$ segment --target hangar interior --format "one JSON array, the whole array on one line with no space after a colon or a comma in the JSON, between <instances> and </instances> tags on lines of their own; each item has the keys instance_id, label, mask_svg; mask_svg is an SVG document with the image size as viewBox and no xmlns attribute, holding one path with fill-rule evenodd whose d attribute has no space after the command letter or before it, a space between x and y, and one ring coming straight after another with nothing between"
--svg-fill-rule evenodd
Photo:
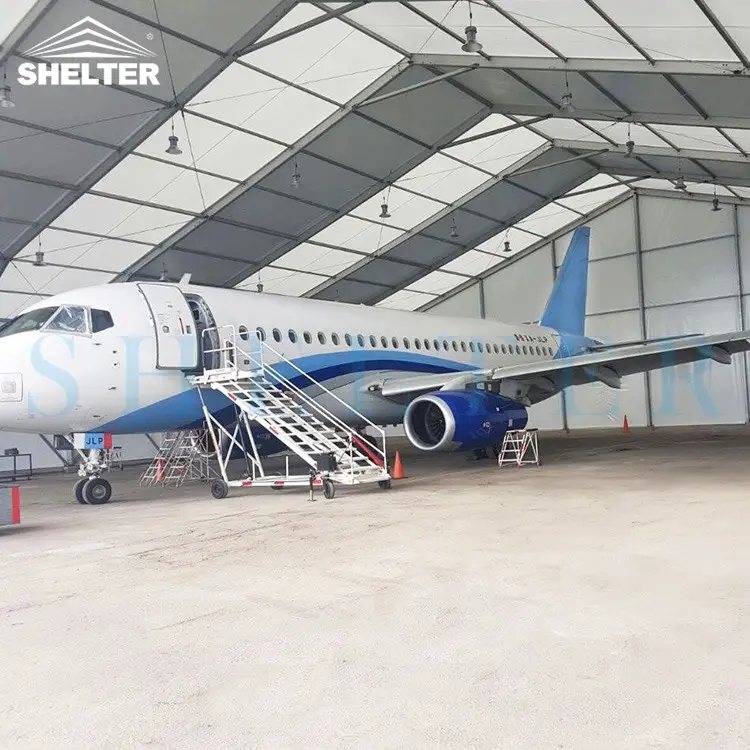
<instances>
[{"instance_id":1,"label":"hangar interior","mask_svg":"<svg viewBox=\"0 0 750 750\"><path fill-rule=\"evenodd\" d=\"M728 0L663 0L658 3L588 0L362 1L224 0L220 14L208 0L181 4L135 0L18 0L0 22L5 85L0 120L0 318L10 319L29 304L74 287L143 279L177 280L190 272L192 282L345 302L519 322L537 319L574 226L588 224L594 229L588 321L590 333L611 341L745 328L750 244L750 99L747 95L750 43L745 9ZM719 424L748 422L747 364L742 360L726 368L713 363L631 378L620 394L593 384L535 408L533 419L540 428L617 426L626 414L632 425ZM36 47L82 20L94 20L153 50L162 68L158 86L20 86L15 73L24 62L38 62ZM32 453L36 467L59 467L67 459L53 450L49 436L4 434L0 445ZM125 459L152 457L156 436L123 437Z\"/></svg>"}]
</instances>

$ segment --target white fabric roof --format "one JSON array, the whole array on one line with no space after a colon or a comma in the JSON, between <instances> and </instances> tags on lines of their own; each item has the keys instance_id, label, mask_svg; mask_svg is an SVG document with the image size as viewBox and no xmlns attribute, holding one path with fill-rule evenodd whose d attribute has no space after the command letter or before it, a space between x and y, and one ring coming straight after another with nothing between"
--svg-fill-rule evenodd
<instances>
[{"instance_id":1,"label":"white fabric roof","mask_svg":"<svg viewBox=\"0 0 750 750\"><path fill-rule=\"evenodd\" d=\"M692 190L745 199L750 193L742 174L750 151L750 100L733 92L747 90L750 47L750 6L731 0L473 0L471 8L482 53L463 53L469 2L374 0L368 3L222 0L221 15L211 0L194 0L178 10L174 3L94 0L10 0L0 24L5 70L11 84L28 48L87 15L153 47L172 80L152 91L136 88L58 89L12 85L15 108L0 111L0 242L6 259L0 280L0 317L8 317L37 298L79 286L127 278L177 278L189 271L196 282L254 288L261 282L267 291L415 309L635 186L664 186L683 174ZM173 126L183 154L165 154ZM572 94L573 111L560 109L565 92ZM635 158L622 156L628 139L635 143ZM39 248L45 252L46 266L32 265Z\"/></svg>"}]
</instances>

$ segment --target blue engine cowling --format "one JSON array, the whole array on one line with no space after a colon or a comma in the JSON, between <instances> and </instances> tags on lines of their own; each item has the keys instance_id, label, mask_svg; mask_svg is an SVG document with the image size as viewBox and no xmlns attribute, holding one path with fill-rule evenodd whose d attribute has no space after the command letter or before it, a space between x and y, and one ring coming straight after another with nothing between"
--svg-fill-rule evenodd
<instances>
[{"instance_id":1,"label":"blue engine cowling","mask_svg":"<svg viewBox=\"0 0 750 750\"><path fill-rule=\"evenodd\" d=\"M477 449L500 444L508 429L525 429L529 415L524 407L498 394L476 390L461 391L440 391L418 397L411 402L405 411L404 424L407 437L414 446L424 451L457 451Z\"/></svg>"}]
</instances>

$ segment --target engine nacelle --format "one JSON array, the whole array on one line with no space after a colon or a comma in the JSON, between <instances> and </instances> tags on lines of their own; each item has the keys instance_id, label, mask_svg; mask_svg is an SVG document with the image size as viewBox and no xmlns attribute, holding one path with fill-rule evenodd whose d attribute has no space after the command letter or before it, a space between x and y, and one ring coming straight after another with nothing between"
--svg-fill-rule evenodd
<instances>
[{"instance_id":1,"label":"engine nacelle","mask_svg":"<svg viewBox=\"0 0 750 750\"><path fill-rule=\"evenodd\" d=\"M404 425L407 437L414 446L424 451L456 451L477 449L500 444L508 429L525 429L529 415L524 407L499 394L476 390L456 391L441 391L417 397L410 403L405 412Z\"/></svg>"}]
</instances>

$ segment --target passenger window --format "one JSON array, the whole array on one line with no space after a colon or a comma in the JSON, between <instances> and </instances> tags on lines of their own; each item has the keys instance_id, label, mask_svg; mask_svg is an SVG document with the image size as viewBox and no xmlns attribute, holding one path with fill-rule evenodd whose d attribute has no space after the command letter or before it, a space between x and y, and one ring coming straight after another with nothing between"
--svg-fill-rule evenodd
<instances>
[{"instance_id":1,"label":"passenger window","mask_svg":"<svg viewBox=\"0 0 750 750\"><path fill-rule=\"evenodd\" d=\"M387 348L388 346L388 341L386 337L385 336L381 336L381 345L383 348Z\"/></svg>"},{"instance_id":2,"label":"passenger window","mask_svg":"<svg viewBox=\"0 0 750 750\"><path fill-rule=\"evenodd\" d=\"M324 345L326 342L326 337L324 333L322 332L318 332L317 337L318 335L318 340L321 345Z\"/></svg>"},{"instance_id":3,"label":"passenger window","mask_svg":"<svg viewBox=\"0 0 750 750\"><path fill-rule=\"evenodd\" d=\"M249 339L249 331L244 325L240 325L238 329L239 336L241 340L246 341ZM93 310L92 312L92 322L93 320Z\"/></svg>"},{"instance_id":4,"label":"passenger window","mask_svg":"<svg viewBox=\"0 0 750 750\"><path fill-rule=\"evenodd\" d=\"M461 341L460 343L461 349L464 352L468 351L467 350L466 342L465 341Z\"/></svg>"},{"instance_id":5,"label":"passenger window","mask_svg":"<svg viewBox=\"0 0 750 750\"><path fill-rule=\"evenodd\" d=\"M506 351L506 347L503 343L500 348L501 348L501 352L504 356L507 352Z\"/></svg>"},{"instance_id":6,"label":"passenger window","mask_svg":"<svg viewBox=\"0 0 750 750\"><path fill-rule=\"evenodd\" d=\"M374 335L370 335L369 337L369 341L372 348L376 348L377 346L377 340L375 336Z\"/></svg>"},{"instance_id":7,"label":"passenger window","mask_svg":"<svg viewBox=\"0 0 750 750\"><path fill-rule=\"evenodd\" d=\"M447 340L443 340L443 349L446 351L450 350L449 349L449 345Z\"/></svg>"},{"instance_id":8,"label":"passenger window","mask_svg":"<svg viewBox=\"0 0 750 750\"><path fill-rule=\"evenodd\" d=\"M398 349L399 347L398 339L394 336L391 340L392 346L394 349Z\"/></svg>"},{"instance_id":9,"label":"passenger window","mask_svg":"<svg viewBox=\"0 0 750 750\"><path fill-rule=\"evenodd\" d=\"M80 334L88 334L88 329L86 315L84 308L63 306L58 312L47 326L48 330L54 330Z\"/></svg>"},{"instance_id":10,"label":"passenger window","mask_svg":"<svg viewBox=\"0 0 750 750\"><path fill-rule=\"evenodd\" d=\"M471 352L473 352L475 351L475 347L474 342L469 342L469 347Z\"/></svg>"},{"instance_id":11,"label":"passenger window","mask_svg":"<svg viewBox=\"0 0 750 750\"><path fill-rule=\"evenodd\" d=\"M352 346L352 337L351 335L347 333L344 337L346 345L350 347Z\"/></svg>"},{"instance_id":12,"label":"passenger window","mask_svg":"<svg viewBox=\"0 0 750 750\"><path fill-rule=\"evenodd\" d=\"M457 341L453 340L452 343L452 347L454 351L458 351L458 345Z\"/></svg>"},{"instance_id":13,"label":"passenger window","mask_svg":"<svg viewBox=\"0 0 750 750\"><path fill-rule=\"evenodd\" d=\"M526 355L528 354L527 347L524 345L522 348L523 354Z\"/></svg>"},{"instance_id":14,"label":"passenger window","mask_svg":"<svg viewBox=\"0 0 750 750\"><path fill-rule=\"evenodd\" d=\"M536 347L536 352L537 356L541 356L541 351L539 346Z\"/></svg>"},{"instance_id":15,"label":"passenger window","mask_svg":"<svg viewBox=\"0 0 750 750\"><path fill-rule=\"evenodd\" d=\"M273 337L276 342L280 342L282 338L282 337L281 333L279 329L273 329L272 333Z\"/></svg>"},{"instance_id":16,"label":"passenger window","mask_svg":"<svg viewBox=\"0 0 750 750\"><path fill-rule=\"evenodd\" d=\"M495 343L493 346L494 352L495 354L499 354L499 348L497 344Z\"/></svg>"},{"instance_id":17,"label":"passenger window","mask_svg":"<svg viewBox=\"0 0 750 750\"><path fill-rule=\"evenodd\" d=\"M337 333L332 333L331 335L331 339L332 343L336 346L339 346L340 342L340 341L339 337Z\"/></svg>"},{"instance_id":18,"label":"passenger window","mask_svg":"<svg viewBox=\"0 0 750 750\"><path fill-rule=\"evenodd\" d=\"M521 347L518 345L515 346L515 351L517 355L520 355L521 353Z\"/></svg>"},{"instance_id":19,"label":"passenger window","mask_svg":"<svg viewBox=\"0 0 750 750\"><path fill-rule=\"evenodd\" d=\"M482 342L478 342L477 346L480 353L483 353L484 349L483 343Z\"/></svg>"},{"instance_id":20,"label":"passenger window","mask_svg":"<svg viewBox=\"0 0 750 750\"><path fill-rule=\"evenodd\" d=\"M410 347L409 339L405 337L403 339L403 344L405 349L409 349Z\"/></svg>"},{"instance_id":21,"label":"passenger window","mask_svg":"<svg viewBox=\"0 0 750 750\"><path fill-rule=\"evenodd\" d=\"M425 350L429 350L430 348L430 343L428 339L425 339L424 342L424 346Z\"/></svg>"},{"instance_id":22,"label":"passenger window","mask_svg":"<svg viewBox=\"0 0 750 750\"><path fill-rule=\"evenodd\" d=\"M415 339L414 342L415 348L418 350L422 349L421 348L421 343L419 339Z\"/></svg>"},{"instance_id":23,"label":"passenger window","mask_svg":"<svg viewBox=\"0 0 750 750\"><path fill-rule=\"evenodd\" d=\"M266 339L266 334L263 328L259 327L256 330L256 332L260 341L265 341Z\"/></svg>"},{"instance_id":24,"label":"passenger window","mask_svg":"<svg viewBox=\"0 0 750 750\"><path fill-rule=\"evenodd\" d=\"M310 344L312 343L312 337L309 331L305 331L303 334L303 338L305 342L305 343Z\"/></svg>"},{"instance_id":25,"label":"passenger window","mask_svg":"<svg viewBox=\"0 0 750 750\"><path fill-rule=\"evenodd\" d=\"M290 341L290 342L295 343L297 342L297 335L295 331L291 329L288 332L288 337Z\"/></svg>"},{"instance_id":26,"label":"passenger window","mask_svg":"<svg viewBox=\"0 0 750 750\"><path fill-rule=\"evenodd\" d=\"M433 340L433 346L436 351L439 351L440 348L440 344L438 340Z\"/></svg>"},{"instance_id":27,"label":"passenger window","mask_svg":"<svg viewBox=\"0 0 750 750\"><path fill-rule=\"evenodd\" d=\"M357 337L357 341L360 347L363 348L365 347L365 339L363 335L358 333Z\"/></svg>"},{"instance_id":28,"label":"passenger window","mask_svg":"<svg viewBox=\"0 0 750 750\"><path fill-rule=\"evenodd\" d=\"M114 323L111 315L108 311L92 309L91 311L92 329L93 333L97 333L105 330L114 327Z\"/></svg>"}]
</instances>

